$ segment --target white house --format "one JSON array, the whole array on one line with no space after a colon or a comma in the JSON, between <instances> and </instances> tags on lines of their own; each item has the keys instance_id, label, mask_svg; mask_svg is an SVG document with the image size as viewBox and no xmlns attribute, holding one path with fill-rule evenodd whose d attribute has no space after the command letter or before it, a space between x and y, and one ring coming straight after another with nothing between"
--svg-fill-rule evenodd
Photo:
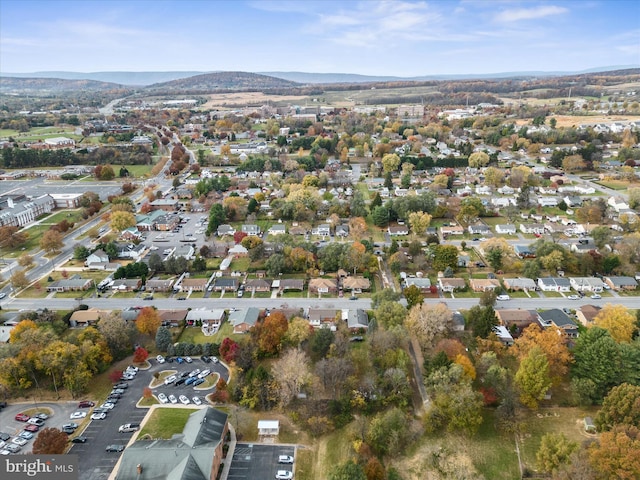
<instances>
[{"instance_id":1,"label":"white house","mask_svg":"<svg viewBox=\"0 0 640 480\"><path fill-rule=\"evenodd\" d=\"M557 206L559 202L558 201L557 197L538 197L537 199L538 205L542 206L543 207L553 207Z\"/></svg>"},{"instance_id":2,"label":"white house","mask_svg":"<svg viewBox=\"0 0 640 480\"><path fill-rule=\"evenodd\" d=\"M516 229L515 225L511 224L499 224L495 226L496 233L501 234L515 235L516 233Z\"/></svg>"},{"instance_id":3,"label":"white house","mask_svg":"<svg viewBox=\"0 0 640 480\"><path fill-rule=\"evenodd\" d=\"M594 277L570 277L569 280L572 288L577 291L588 292L602 292L604 288L604 282L600 278Z\"/></svg>"},{"instance_id":4,"label":"white house","mask_svg":"<svg viewBox=\"0 0 640 480\"><path fill-rule=\"evenodd\" d=\"M545 229L544 225L540 224L520 224L520 228L519 226L521 232L527 234L537 234L541 235L545 233Z\"/></svg>"}]
</instances>

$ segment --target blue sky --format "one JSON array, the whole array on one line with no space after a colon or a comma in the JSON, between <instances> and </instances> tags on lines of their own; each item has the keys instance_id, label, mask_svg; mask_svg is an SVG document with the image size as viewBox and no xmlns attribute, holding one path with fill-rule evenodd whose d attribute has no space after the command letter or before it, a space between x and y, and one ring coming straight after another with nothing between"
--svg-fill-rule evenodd
<instances>
[{"instance_id":1,"label":"blue sky","mask_svg":"<svg viewBox=\"0 0 640 480\"><path fill-rule=\"evenodd\" d=\"M376 1L291 1L257 0L248 1L80 0L70 1L0 0L0 72L28 72L54 70L85 72L108 71L294 71L375 75L412 76L439 74L474 74L522 71L578 71L596 67L640 64L640 2L633 0L518 1L514 0L406 1L398 0Z\"/></svg>"}]
</instances>

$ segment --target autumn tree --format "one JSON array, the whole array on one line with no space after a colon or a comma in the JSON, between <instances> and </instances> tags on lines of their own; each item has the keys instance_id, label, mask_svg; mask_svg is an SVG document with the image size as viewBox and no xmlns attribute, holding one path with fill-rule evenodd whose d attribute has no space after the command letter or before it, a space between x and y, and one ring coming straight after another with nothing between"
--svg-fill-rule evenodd
<instances>
[{"instance_id":1,"label":"autumn tree","mask_svg":"<svg viewBox=\"0 0 640 480\"><path fill-rule=\"evenodd\" d=\"M549 371L554 384L558 385L567 374L569 365L573 360L567 345L567 337L561 330L551 327L543 329L535 322L523 330L521 334L515 341L512 350L517 358L521 361L529 354L531 350L537 347L541 349L545 354L549 365Z\"/></svg>"},{"instance_id":2,"label":"autumn tree","mask_svg":"<svg viewBox=\"0 0 640 480\"><path fill-rule=\"evenodd\" d=\"M136 326L139 332L154 337L156 334L158 329L161 325L162 321L158 312L155 308L151 307L146 307L141 309L136 320Z\"/></svg>"},{"instance_id":3,"label":"autumn tree","mask_svg":"<svg viewBox=\"0 0 640 480\"><path fill-rule=\"evenodd\" d=\"M63 454L65 451L68 444L68 435L57 428L44 428L38 432L38 434L33 443L32 454Z\"/></svg>"},{"instance_id":4,"label":"autumn tree","mask_svg":"<svg viewBox=\"0 0 640 480\"><path fill-rule=\"evenodd\" d=\"M630 313L626 306L618 304L611 304L607 303L600 311L593 320L593 324L608 331L612 338L618 342L630 342L637 329L636 320L635 316Z\"/></svg>"},{"instance_id":5,"label":"autumn tree","mask_svg":"<svg viewBox=\"0 0 640 480\"><path fill-rule=\"evenodd\" d=\"M134 338L137 332L134 324L123 319L119 314L114 313L101 318L98 322L97 327L101 333L114 359L121 359L130 354L134 342Z\"/></svg>"},{"instance_id":6,"label":"autumn tree","mask_svg":"<svg viewBox=\"0 0 640 480\"><path fill-rule=\"evenodd\" d=\"M239 345L235 341L228 337L225 337L222 342L219 348L219 353L225 362L230 363L234 361L236 357L236 352L238 351Z\"/></svg>"},{"instance_id":7,"label":"autumn tree","mask_svg":"<svg viewBox=\"0 0 640 480\"><path fill-rule=\"evenodd\" d=\"M422 304L424 300L424 295L419 287L415 285L411 285L403 290L404 295L407 301L408 308L410 309L416 305Z\"/></svg>"},{"instance_id":8,"label":"autumn tree","mask_svg":"<svg viewBox=\"0 0 640 480\"><path fill-rule=\"evenodd\" d=\"M523 404L533 409L537 409L539 401L543 399L552 384L547 358L543 350L538 347L534 347L529 352L520 362L520 366L515 376L515 382L520 391L520 399Z\"/></svg>"},{"instance_id":9,"label":"autumn tree","mask_svg":"<svg viewBox=\"0 0 640 480\"><path fill-rule=\"evenodd\" d=\"M26 332L35 330L39 329L37 325L34 321L29 319L26 319L19 322L14 328L10 330L9 335L9 342L13 344L18 344L23 341L23 337L26 338L29 336L24 333Z\"/></svg>"},{"instance_id":10,"label":"autumn tree","mask_svg":"<svg viewBox=\"0 0 640 480\"><path fill-rule=\"evenodd\" d=\"M288 328L288 322L284 314L276 311L267 316L264 321L256 325L252 330L253 335L255 336L260 354L267 356L272 356L278 353L284 337Z\"/></svg>"},{"instance_id":11,"label":"autumn tree","mask_svg":"<svg viewBox=\"0 0 640 480\"><path fill-rule=\"evenodd\" d=\"M468 159L469 167L474 168L480 168L485 166L489 164L490 159L488 154L484 152L475 152L470 155Z\"/></svg>"},{"instance_id":12,"label":"autumn tree","mask_svg":"<svg viewBox=\"0 0 640 480\"><path fill-rule=\"evenodd\" d=\"M22 267L30 267L33 263L34 259L31 255L27 253L23 253L18 259L18 264Z\"/></svg>"},{"instance_id":13,"label":"autumn tree","mask_svg":"<svg viewBox=\"0 0 640 480\"><path fill-rule=\"evenodd\" d=\"M432 217L430 214L420 211L418 211L409 213L408 221L412 231L415 235L422 236L426 234L426 230L429 226L431 222Z\"/></svg>"},{"instance_id":14,"label":"autumn tree","mask_svg":"<svg viewBox=\"0 0 640 480\"><path fill-rule=\"evenodd\" d=\"M146 361L149 356L148 351L142 347L137 347L134 352L133 359L134 363L142 363Z\"/></svg>"},{"instance_id":15,"label":"autumn tree","mask_svg":"<svg viewBox=\"0 0 640 480\"><path fill-rule=\"evenodd\" d=\"M367 480L363 467L356 463L352 460L349 461L333 467L329 473L328 480Z\"/></svg>"},{"instance_id":16,"label":"autumn tree","mask_svg":"<svg viewBox=\"0 0 640 480\"><path fill-rule=\"evenodd\" d=\"M21 246L27 241L28 237L28 233L25 231L20 231L19 227L10 225L0 226L0 247L7 247L13 249Z\"/></svg>"},{"instance_id":17,"label":"autumn tree","mask_svg":"<svg viewBox=\"0 0 640 480\"><path fill-rule=\"evenodd\" d=\"M459 252L457 247L454 245L436 245L434 248L434 253L432 267L437 271L444 271L448 266L455 270L458 264L458 256Z\"/></svg>"},{"instance_id":18,"label":"autumn tree","mask_svg":"<svg viewBox=\"0 0 640 480\"><path fill-rule=\"evenodd\" d=\"M408 331L419 343L423 350L431 349L437 340L446 336L451 332L453 325L453 313L444 303L432 304L424 304L413 306L405 318L404 324Z\"/></svg>"},{"instance_id":19,"label":"autumn tree","mask_svg":"<svg viewBox=\"0 0 640 480\"><path fill-rule=\"evenodd\" d=\"M602 475L602 478L624 480L634 480L640 478L640 443L640 431L636 426L623 425L619 425L608 431L601 434L599 440L591 445L589 449L589 456L590 462L594 469Z\"/></svg>"},{"instance_id":20,"label":"autumn tree","mask_svg":"<svg viewBox=\"0 0 640 480\"><path fill-rule=\"evenodd\" d=\"M396 154L387 154L382 157L382 161L383 169L385 173L389 173L396 172L400 165L401 161L400 157Z\"/></svg>"},{"instance_id":21,"label":"autumn tree","mask_svg":"<svg viewBox=\"0 0 640 480\"><path fill-rule=\"evenodd\" d=\"M19 289L26 288L30 282L26 275L25 270L17 270L10 276L10 281L13 288L17 290Z\"/></svg>"},{"instance_id":22,"label":"autumn tree","mask_svg":"<svg viewBox=\"0 0 640 480\"><path fill-rule=\"evenodd\" d=\"M63 235L59 232L55 230L50 229L45 232L42 237L39 244L42 249L48 253L52 253L60 251L64 245L63 239Z\"/></svg>"},{"instance_id":23,"label":"autumn tree","mask_svg":"<svg viewBox=\"0 0 640 480\"><path fill-rule=\"evenodd\" d=\"M111 224L111 229L116 232L121 232L132 226L136 224L135 216L133 213L124 211L117 211L112 213L110 218Z\"/></svg>"},{"instance_id":24,"label":"autumn tree","mask_svg":"<svg viewBox=\"0 0 640 480\"><path fill-rule=\"evenodd\" d=\"M405 307L396 301L385 301L387 300L381 302L375 310L375 317L378 323L388 329L396 325L402 325L407 314Z\"/></svg>"},{"instance_id":25,"label":"autumn tree","mask_svg":"<svg viewBox=\"0 0 640 480\"><path fill-rule=\"evenodd\" d=\"M308 321L300 317L295 317L290 321L284 340L289 344L299 348L301 344L309 338L313 332L313 328Z\"/></svg>"},{"instance_id":26,"label":"autumn tree","mask_svg":"<svg viewBox=\"0 0 640 480\"><path fill-rule=\"evenodd\" d=\"M566 156L562 161L562 166L565 172L569 173L573 173L577 171L583 170L586 168L586 164L582 155L577 154L575 155Z\"/></svg>"},{"instance_id":27,"label":"autumn tree","mask_svg":"<svg viewBox=\"0 0 640 480\"><path fill-rule=\"evenodd\" d=\"M595 419L596 425L600 431L610 430L616 426L624 424L634 426L640 429L640 386L624 383L611 389L605 398L602 406Z\"/></svg>"},{"instance_id":28,"label":"autumn tree","mask_svg":"<svg viewBox=\"0 0 640 480\"><path fill-rule=\"evenodd\" d=\"M367 227L365 219L362 217L352 217L349 221L349 232L352 238L359 240L363 238L367 231Z\"/></svg>"},{"instance_id":29,"label":"autumn tree","mask_svg":"<svg viewBox=\"0 0 640 480\"><path fill-rule=\"evenodd\" d=\"M536 454L537 465L540 470L544 472L552 472L557 470L560 466L569 462L571 454L578 450L578 444L569 440L563 433L549 433L542 436L540 447Z\"/></svg>"},{"instance_id":30,"label":"autumn tree","mask_svg":"<svg viewBox=\"0 0 640 480\"><path fill-rule=\"evenodd\" d=\"M278 387L277 391L280 405L285 408L302 391L303 386L310 381L309 362L307 355L303 351L296 349L290 349L285 351L273 365L273 375Z\"/></svg>"}]
</instances>

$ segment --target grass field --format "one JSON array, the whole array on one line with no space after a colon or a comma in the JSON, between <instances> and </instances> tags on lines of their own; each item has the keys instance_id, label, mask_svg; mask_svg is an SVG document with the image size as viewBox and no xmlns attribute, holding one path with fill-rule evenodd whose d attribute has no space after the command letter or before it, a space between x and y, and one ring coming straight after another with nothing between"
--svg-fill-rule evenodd
<instances>
[{"instance_id":1,"label":"grass field","mask_svg":"<svg viewBox=\"0 0 640 480\"><path fill-rule=\"evenodd\" d=\"M154 439L169 439L175 434L181 433L186 423L188 418L196 409L187 408L156 408L153 412L143 428L141 430L138 438L142 438L147 435Z\"/></svg>"}]
</instances>

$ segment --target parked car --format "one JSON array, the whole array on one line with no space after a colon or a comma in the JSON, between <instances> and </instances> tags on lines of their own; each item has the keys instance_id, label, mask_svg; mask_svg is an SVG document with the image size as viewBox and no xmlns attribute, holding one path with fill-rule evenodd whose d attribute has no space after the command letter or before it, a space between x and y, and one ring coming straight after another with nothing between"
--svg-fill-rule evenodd
<instances>
[{"instance_id":1,"label":"parked car","mask_svg":"<svg viewBox=\"0 0 640 480\"><path fill-rule=\"evenodd\" d=\"M211 362L211 358L209 356L203 355L202 357L201 355L201 360L206 363L210 363Z\"/></svg>"},{"instance_id":2,"label":"parked car","mask_svg":"<svg viewBox=\"0 0 640 480\"><path fill-rule=\"evenodd\" d=\"M120 426L118 431L120 432L118 433L124 433L133 432L139 430L140 426L140 424L136 423L128 423L130 424L125 424Z\"/></svg>"},{"instance_id":3,"label":"parked car","mask_svg":"<svg viewBox=\"0 0 640 480\"><path fill-rule=\"evenodd\" d=\"M44 425L45 424L44 420L41 419L36 417L32 417L26 422L29 424L35 425L39 426L39 427Z\"/></svg>"},{"instance_id":4,"label":"parked car","mask_svg":"<svg viewBox=\"0 0 640 480\"><path fill-rule=\"evenodd\" d=\"M23 446L27 444L28 442L29 441L21 437L16 437L12 439L12 443L17 444L15 445Z\"/></svg>"},{"instance_id":5,"label":"parked car","mask_svg":"<svg viewBox=\"0 0 640 480\"><path fill-rule=\"evenodd\" d=\"M114 444L112 445L108 445L105 450L107 451L105 452L121 452L124 450L125 446L123 445L118 445Z\"/></svg>"},{"instance_id":6,"label":"parked car","mask_svg":"<svg viewBox=\"0 0 640 480\"><path fill-rule=\"evenodd\" d=\"M70 419L81 419L86 417L88 413L84 412L77 411L75 412L74 412L70 415Z\"/></svg>"},{"instance_id":7,"label":"parked car","mask_svg":"<svg viewBox=\"0 0 640 480\"><path fill-rule=\"evenodd\" d=\"M158 363L162 364L165 363L165 358L161 355L157 355L156 359Z\"/></svg>"},{"instance_id":8,"label":"parked car","mask_svg":"<svg viewBox=\"0 0 640 480\"><path fill-rule=\"evenodd\" d=\"M191 357L187 356L183 358L185 359L184 360L188 363L192 363L193 361Z\"/></svg>"},{"instance_id":9,"label":"parked car","mask_svg":"<svg viewBox=\"0 0 640 480\"><path fill-rule=\"evenodd\" d=\"M109 402L105 402L99 407L103 409L111 410L115 407L115 403Z\"/></svg>"},{"instance_id":10,"label":"parked car","mask_svg":"<svg viewBox=\"0 0 640 480\"><path fill-rule=\"evenodd\" d=\"M160 393L159 395L158 393L158 399L160 402L160 403L164 404L168 403L168 401L167 397L164 393Z\"/></svg>"},{"instance_id":11,"label":"parked car","mask_svg":"<svg viewBox=\"0 0 640 480\"><path fill-rule=\"evenodd\" d=\"M172 393L168 398L170 403L175 404L177 403L177 399Z\"/></svg>"},{"instance_id":12,"label":"parked car","mask_svg":"<svg viewBox=\"0 0 640 480\"><path fill-rule=\"evenodd\" d=\"M209 369L205 369L197 375L199 379L200 378L204 378L211 374L211 370Z\"/></svg>"},{"instance_id":13,"label":"parked car","mask_svg":"<svg viewBox=\"0 0 640 480\"><path fill-rule=\"evenodd\" d=\"M113 389L120 389L124 390L128 389L128 384L124 382L114 385Z\"/></svg>"},{"instance_id":14,"label":"parked car","mask_svg":"<svg viewBox=\"0 0 640 480\"><path fill-rule=\"evenodd\" d=\"M87 439L87 437L82 436L78 436L71 439L71 443L86 443Z\"/></svg>"},{"instance_id":15,"label":"parked car","mask_svg":"<svg viewBox=\"0 0 640 480\"><path fill-rule=\"evenodd\" d=\"M202 403L201 399L197 396L193 396L195 397L192 397L192 401L195 405L200 406Z\"/></svg>"},{"instance_id":16,"label":"parked car","mask_svg":"<svg viewBox=\"0 0 640 480\"><path fill-rule=\"evenodd\" d=\"M510 296L506 294L500 294L502 295L497 295L496 300L501 301L505 301L510 300Z\"/></svg>"},{"instance_id":17,"label":"parked car","mask_svg":"<svg viewBox=\"0 0 640 480\"><path fill-rule=\"evenodd\" d=\"M25 430L31 432L38 432L40 428L38 425L33 424L29 424L25 426Z\"/></svg>"},{"instance_id":18,"label":"parked car","mask_svg":"<svg viewBox=\"0 0 640 480\"><path fill-rule=\"evenodd\" d=\"M177 363L182 364L184 361L185 360L181 357L177 357L176 360Z\"/></svg>"},{"instance_id":19,"label":"parked car","mask_svg":"<svg viewBox=\"0 0 640 480\"><path fill-rule=\"evenodd\" d=\"M293 474L291 471L283 470L278 470L276 473L275 478L278 480L290 480L293 478Z\"/></svg>"},{"instance_id":20,"label":"parked car","mask_svg":"<svg viewBox=\"0 0 640 480\"><path fill-rule=\"evenodd\" d=\"M178 375L180 378L184 378L189 376L189 372L185 371L183 372L182 372Z\"/></svg>"},{"instance_id":21,"label":"parked car","mask_svg":"<svg viewBox=\"0 0 640 480\"><path fill-rule=\"evenodd\" d=\"M211 361L215 364L219 363L219 359L215 356L212 356L211 359Z\"/></svg>"},{"instance_id":22,"label":"parked car","mask_svg":"<svg viewBox=\"0 0 640 480\"><path fill-rule=\"evenodd\" d=\"M189 398L184 395L180 395L179 398L179 400L182 404L187 405L191 402L190 401Z\"/></svg>"},{"instance_id":23,"label":"parked car","mask_svg":"<svg viewBox=\"0 0 640 480\"><path fill-rule=\"evenodd\" d=\"M192 371L191 371L188 376L191 377L195 377L199 375L201 371L199 370L201 369L196 369Z\"/></svg>"},{"instance_id":24,"label":"parked car","mask_svg":"<svg viewBox=\"0 0 640 480\"><path fill-rule=\"evenodd\" d=\"M174 386L179 386L185 383L186 379L184 378L179 378L174 382Z\"/></svg>"},{"instance_id":25,"label":"parked car","mask_svg":"<svg viewBox=\"0 0 640 480\"><path fill-rule=\"evenodd\" d=\"M174 375L168 376L170 377L165 378L164 383L166 385L168 385L176 381L176 376Z\"/></svg>"},{"instance_id":26,"label":"parked car","mask_svg":"<svg viewBox=\"0 0 640 480\"><path fill-rule=\"evenodd\" d=\"M196 387L201 384L205 382L205 379L203 378L196 378L196 380L192 383L193 387Z\"/></svg>"},{"instance_id":27,"label":"parked car","mask_svg":"<svg viewBox=\"0 0 640 480\"><path fill-rule=\"evenodd\" d=\"M194 383L197 379L197 377L190 377L186 379L185 384L186 385L190 385Z\"/></svg>"},{"instance_id":28,"label":"parked car","mask_svg":"<svg viewBox=\"0 0 640 480\"><path fill-rule=\"evenodd\" d=\"M70 435L76 432L74 428L62 427L61 430L62 432L68 434L66 435Z\"/></svg>"},{"instance_id":29,"label":"parked car","mask_svg":"<svg viewBox=\"0 0 640 480\"><path fill-rule=\"evenodd\" d=\"M576 295L569 295L567 298L571 300L579 300L580 298L580 296Z\"/></svg>"},{"instance_id":30,"label":"parked car","mask_svg":"<svg viewBox=\"0 0 640 480\"><path fill-rule=\"evenodd\" d=\"M7 451L11 453L18 453L21 449L22 448L20 445L14 444L9 443L3 448Z\"/></svg>"},{"instance_id":31,"label":"parked car","mask_svg":"<svg viewBox=\"0 0 640 480\"><path fill-rule=\"evenodd\" d=\"M89 408L95 406L95 403L91 401L82 401L78 403L78 408Z\"/></svg>"},{"instance_id":32,"label":"parked car","mask_svg":"<svg viewBox=\"0 0 640 480\"><path fill-rule=\"evenodd\" d=\"M0 432L0 441L6 441L10 439L11 437L12 436L7 433L3 432Z\"/></svg>"},{"instance_id":33,"label":"parked car","mask_svg":"<svg viewBox=\"0 0 640 480\"><path fill-rule=\"evenodd\" d=\"M35 418L37 418L44 421L45 419L46 421L49 417L50 416L45 413L39 413L35 415Z\"/></svg>"},{"instance_id":34,"label":"parked car","mask_svg":"<svg viewBox=\"0 0 640 480\"><path fill-rule=\"evenodd\" d=\"M102 412L103 413L96 413L92 414L90 418L93 420L104 420L106 417L106 413Z\"/></svg>"},{"instance_id":35,"label":"parked car","mask_svg":"<svg viewBox=\"0 0 640 480\"><path fill-rule=\"evenodd\" d=\"M27 440L34 438L35 434L32 432L26 430L22 430L18 436Z\"/></svg>"},{"instance_id":36,"label":"parked car","mask_svg":"<svg viewBox=\"0 0 640 480\"><path fill-rule=\"evenodd\" d=\"M596 295L595 293L590 296L591 299L600 299L602 298L601 295L597 294Z\"/></svg>"},{"instance_id":37,"label":"parked car","mask_svg":"<svg viewBox=\"0 0 640 480\"><path fill-rule=\"evenodd\" d=\"M69 422L69 423L63 425L62 428L66 428L73 429L73 430L77 429L79 425L77 423L73 422Z\"/></svg>"},{"instance_id":38,"label":"parked car","mask_svg":"<svg viewBox=\"0 0 640 480\"><path fill-rule=\"evenodd\" d=\"M30 416L23 413L19 413L15 415L15 420L23 422L27 422L30 418Z\"/></svg>"},{"instance_id":39,"label":"parked car","mask_svg":"<svg viewBox=\"0 0 640 480\"><path fill-rule=\"evenodd\" d=\"M294 459L293 456L287 455L279 455L278 462L278 463L283 464L292 464L294 463Z\"/></svg>"}]
</instances>

